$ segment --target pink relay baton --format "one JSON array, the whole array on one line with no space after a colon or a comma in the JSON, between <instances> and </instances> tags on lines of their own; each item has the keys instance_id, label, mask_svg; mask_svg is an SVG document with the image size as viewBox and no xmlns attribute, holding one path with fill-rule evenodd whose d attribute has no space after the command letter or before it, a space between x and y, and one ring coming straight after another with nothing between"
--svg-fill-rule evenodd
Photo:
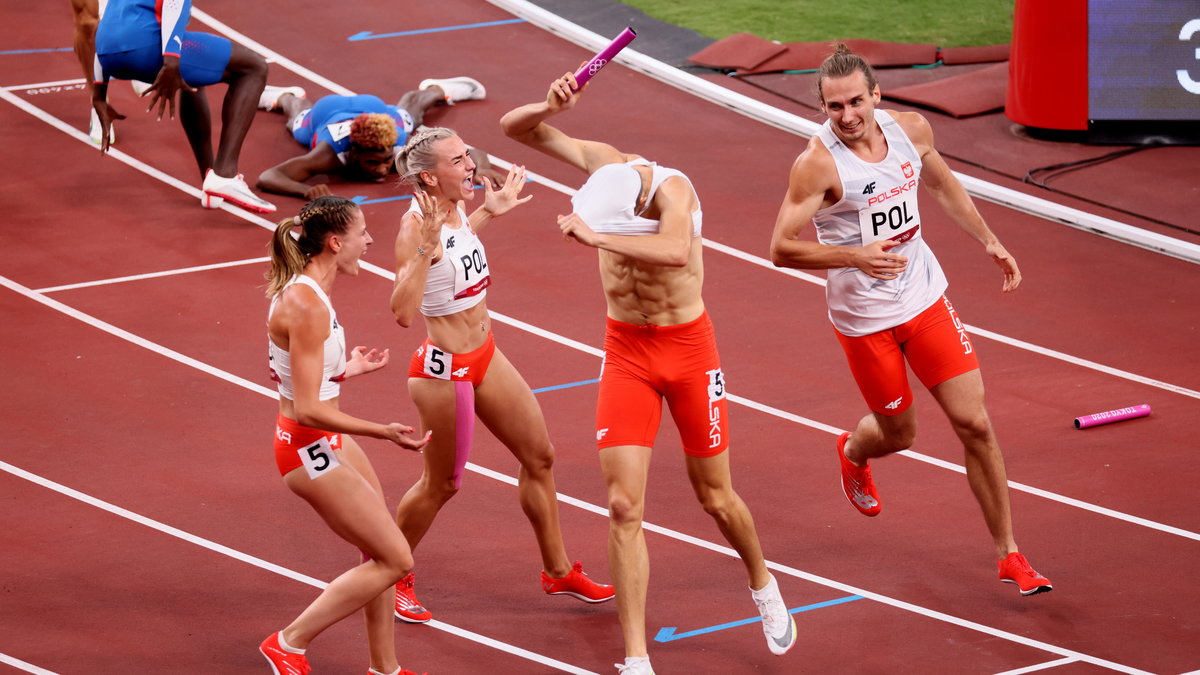
<instances>
[{"instance_id":1,"label":"pink relay baton","mask_svg":"<svg viewBox=\"0 0 1200 675\"><path fill-rule=\"evenodd\" d=\"M1102 412L1075 418L1074 425L1077 429L1081 429L1129 419L1147 416L1151 413L1151 407L1145 404Z\"/></svg>"},{"instance_id":2,"label":"pink relay baton","mask_svg":"<svg viewBox=\"0 0 1200 675\"><path fill-rule=\"evenodd\" d=\"M637 37L636 31L631 27L626 27L615 39L575 73L575 78L579 89L582 87L606 65L612 58Z\"/></svg>"}]
</instances>

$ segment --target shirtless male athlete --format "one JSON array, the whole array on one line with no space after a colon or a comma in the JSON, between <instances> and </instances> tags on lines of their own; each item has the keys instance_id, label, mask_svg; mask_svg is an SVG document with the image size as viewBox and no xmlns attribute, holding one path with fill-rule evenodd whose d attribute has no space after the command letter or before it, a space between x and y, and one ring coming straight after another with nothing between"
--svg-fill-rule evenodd
<instances>
[{"instance_id":1,"label":"shirtless male athlete","mask_svg":"<svg viewBox=\"0 0 1200 675\"><path fill-rule=\"evenodd\" d=\"M601 277L607 301L605 358L600 381L596 426L601 466L608 489L610 518L609 555L627 656L618 671L638 675L652 673L646 644L645 613L649 560L642 527L645 494L651 453L661 414L661 399L666 398L682 437L688 475L697 498L744 563L770 651L781 656L796 640L795 624L783 601L775 578L768 572L750 511L732 487L729 458L729 430L725 385L712 325L702 299L703 274L700 203L688 177L676 170L665 168L604 143L573 138L544 121L573 108L582 96L569 72L552 83L545 101L526 104L507 113L500 122L506 135L586 172L590 176L573 200L574 212L557 220L564 238L599 249Z\"/></svg>"}]
</instances>

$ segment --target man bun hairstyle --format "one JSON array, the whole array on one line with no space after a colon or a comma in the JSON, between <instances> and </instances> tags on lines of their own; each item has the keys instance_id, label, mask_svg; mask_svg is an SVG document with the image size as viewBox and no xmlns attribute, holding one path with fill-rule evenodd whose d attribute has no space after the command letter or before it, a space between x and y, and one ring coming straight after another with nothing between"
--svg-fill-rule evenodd
<instances>
[{"instance_id":1,"label":"man bun hairstyle","mask_svg":"<svg viewBox=\"0 0 1200 675\"><path fill-rule=\"evenodd\" d=\"M861 56L852 52L848 45L842 42L833 43L833 53L825 59L820 68L817 83L818 96L823 103L822 81L827 78L840 78L848 76L857 71L862 72L866 80L868 91L873 91L878 84L874 70L868 62Z\"/></svg>"}]
</instances>

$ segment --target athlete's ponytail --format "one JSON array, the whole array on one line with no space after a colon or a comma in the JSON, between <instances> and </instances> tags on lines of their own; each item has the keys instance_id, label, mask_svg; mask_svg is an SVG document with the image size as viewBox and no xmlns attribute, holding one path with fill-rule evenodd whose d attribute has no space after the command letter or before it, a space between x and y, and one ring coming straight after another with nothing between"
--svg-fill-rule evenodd
<instances>
[{"instance_id":1,"label":"athlete's ponytail","mask_svg":"<svg viewBox=\"0 0 1200 675\"><path fill-rule=\"evenodd\" d=\"M344 234L358 209L357 204L346 198L330 195L316 198L303 207L298 216L283 219L277 226L268 247L270 252L271 268L265 275L268 281L267 296L272 297L279 293L294 276L302 271L312 257L322 252L329 237L334 234ZM293 237L292 230L299 227L299 236Z\"/></svg>"}]
</instances>

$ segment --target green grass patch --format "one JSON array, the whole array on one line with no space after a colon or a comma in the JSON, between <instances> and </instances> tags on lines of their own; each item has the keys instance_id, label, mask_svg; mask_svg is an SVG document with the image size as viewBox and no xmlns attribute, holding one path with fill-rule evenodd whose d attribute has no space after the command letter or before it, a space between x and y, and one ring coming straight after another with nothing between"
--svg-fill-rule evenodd
<instances>
[{"instance_id":1,"label":"green grass patch","mask_svg":"<svg viewBox=\"0 0 1200 675\"><path fill-rule=\"evenodd\" d=\"M957 0L951 4L943 0L876 0L870 3L821 0L621 0L655 18L693 30L708 37L720 39L735 33L746 33L781 42L812 42L859 38L898 42L934 44L940 46L979 46L1010 42L1015 0Z\"/></svg>"}]
</instances>

